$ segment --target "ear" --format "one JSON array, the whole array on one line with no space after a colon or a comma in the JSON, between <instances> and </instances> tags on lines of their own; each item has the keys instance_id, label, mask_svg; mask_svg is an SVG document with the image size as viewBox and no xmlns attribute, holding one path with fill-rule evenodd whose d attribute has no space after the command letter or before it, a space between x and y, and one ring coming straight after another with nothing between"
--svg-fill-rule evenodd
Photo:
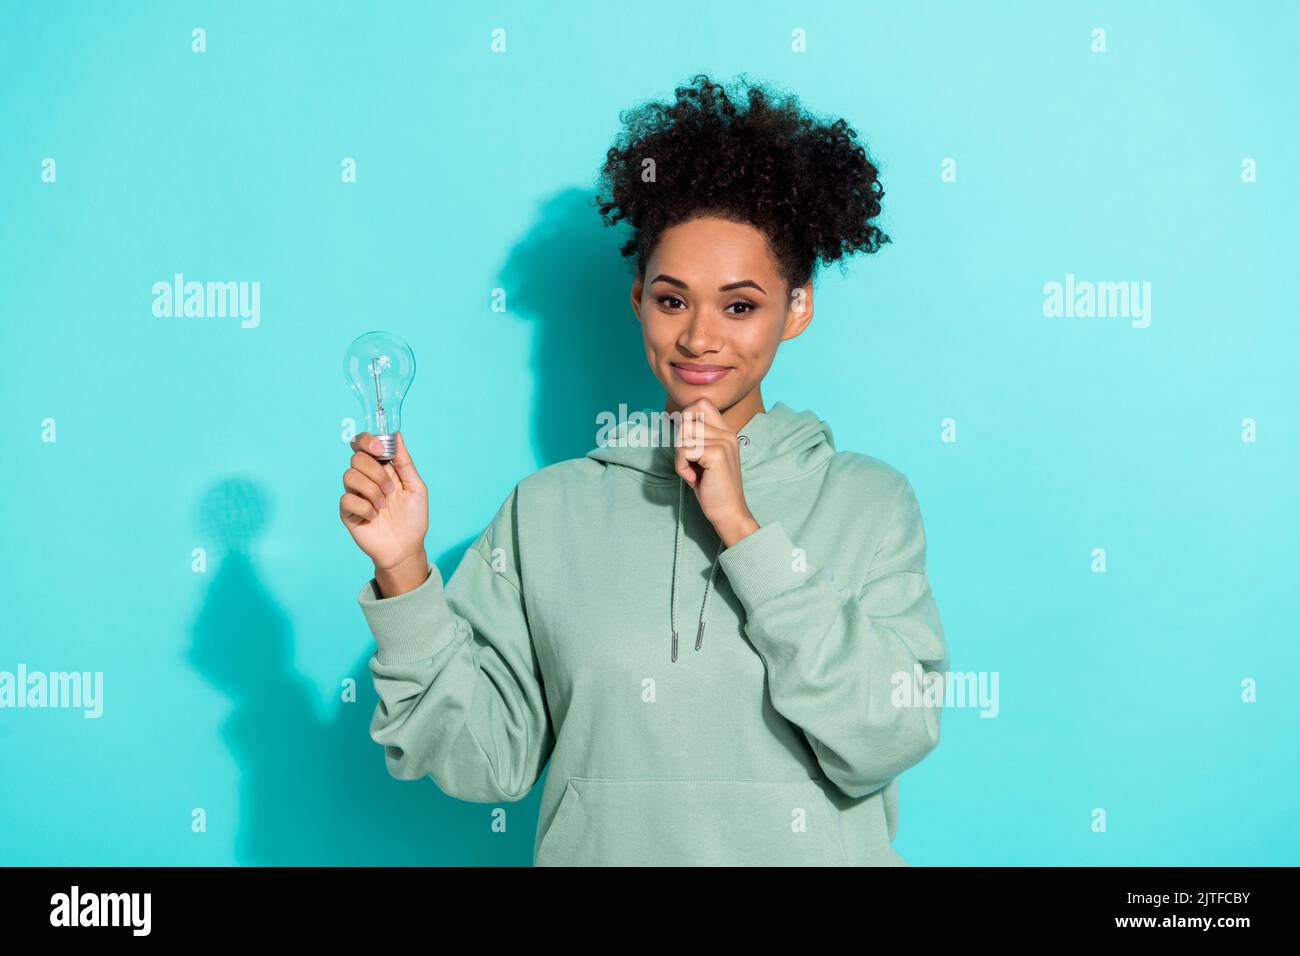
<instances>
[{"instance_id":1,"label":"ear","mask_svg":"<svg viewBox=\"0 0 1300 956\"><path fill-rule=\"evenodd\" d=\"M631 290L631 300L634 313L638 322L642 321L640 311L644 285L644 277L638 273L634 280Z\"/></svg>"},{"instance_id":2,"label":"ear","mask_svg":"<svg viewBox=\"0 0 1300 956\"><path fill-rule=\"evenodd\" d=\"M794 339L805 330L813 318L813 285L811 280L802 286L795 288L790 292L785 324L782 335L782 340Z\"/></svg>"}]
</instances>

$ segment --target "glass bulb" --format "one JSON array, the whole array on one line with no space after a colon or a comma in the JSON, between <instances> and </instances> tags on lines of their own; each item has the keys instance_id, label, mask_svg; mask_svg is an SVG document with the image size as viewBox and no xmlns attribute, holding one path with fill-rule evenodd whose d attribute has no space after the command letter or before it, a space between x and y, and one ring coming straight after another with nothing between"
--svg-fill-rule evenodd
<instances>
[{"instance_id":1,"label":"glass bulb","mask_svg":"<svg viewBox=\"0 0 1300 956\"><path fill-rule=\"evenodd\" d=\"M380 440L384 450L377 458L382 461L389 461L396 456L396 433L401 429L401 407L415 375L415 357L408 344L400 336L384 331L374 331L359 336L348 348L344 362L344 372L364 411L364 430L373 434Z\"/></svg>"}]
</instances>

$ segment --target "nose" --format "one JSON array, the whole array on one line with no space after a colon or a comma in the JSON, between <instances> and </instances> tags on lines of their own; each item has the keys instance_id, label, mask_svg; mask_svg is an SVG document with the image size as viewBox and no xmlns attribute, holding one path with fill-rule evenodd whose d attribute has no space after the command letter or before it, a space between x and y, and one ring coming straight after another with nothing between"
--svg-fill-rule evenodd
<instances>
[{"instance_id":1,"label":"nose","mask_svg":"<svg viewBox=\"0 0 1300 956\"><path fill-rule=\"evenodd\" d=\"M706 314L706 310L696 309L693 313L682 334L679 338L679 344L684 350L693 355L699 355L720 349L721 343L713 327L713 323Z\"/></svg>"}]
</instances>

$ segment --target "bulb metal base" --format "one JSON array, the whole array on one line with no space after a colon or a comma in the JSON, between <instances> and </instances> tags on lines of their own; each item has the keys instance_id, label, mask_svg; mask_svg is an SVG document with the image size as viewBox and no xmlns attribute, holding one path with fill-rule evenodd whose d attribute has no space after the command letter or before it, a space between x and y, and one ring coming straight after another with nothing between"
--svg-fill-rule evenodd
<instances>
[{"instance_id":1,"label":"bulb metal base","mask_svg":"<svg viewBox=\"0 0 1300 956\"><path fill-rule=\"evenodd\" d=\"M396 457L397 451L396 437L392 434L380 434L373 436L379 440L382 446L382 452L375 456L380 462L387 462Z\"/></svg>"}]
</instances>

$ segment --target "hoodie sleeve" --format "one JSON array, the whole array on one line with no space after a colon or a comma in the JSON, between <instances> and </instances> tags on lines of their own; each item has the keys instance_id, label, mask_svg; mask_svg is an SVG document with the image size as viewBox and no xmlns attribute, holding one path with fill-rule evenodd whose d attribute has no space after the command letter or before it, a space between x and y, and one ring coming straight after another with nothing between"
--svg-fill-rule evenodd
<instances>
[{"instance_id":1,"label":"hoodie sleeve","mask_svg":"<svg viewBox=\"0 0 1300 956\"><path fill-rule=\"evenodd\" d=\"M522 595L515 509L516 492L512 492L493 520L464 556L445 587L436 565L423 585L395 597L381 598L374 578L362 588L358 600L378 647L368 662L379 699L369 730L373 740L385 747L387 769L394 778L409 780L431 776L447 795L474 802L517 801L526 795L539 777L554 747L554 735Z\"/></svg>"},{"instance_id":2,"label":"hoodie sleeve","mask_svg":"<svg viewBox=\"0 0 1300 956\"><path fill-rule=\"evenodd\" d=\"M944 634L925 571L925 533L917 501L908 479L902 479L863 585L855 591L838 586L827 568L812 574L795 569L795 545L780 522L767 523L720 554L719 562L746 613L745 631L765 664L773 708L802 729L827 778L852 798L870 794L922 759L938 744L941 705L922 706L920 674L946 670L948 660ZM896 704L896 687L905 683L912 706Z\"/></svg>"}]
</instances>

